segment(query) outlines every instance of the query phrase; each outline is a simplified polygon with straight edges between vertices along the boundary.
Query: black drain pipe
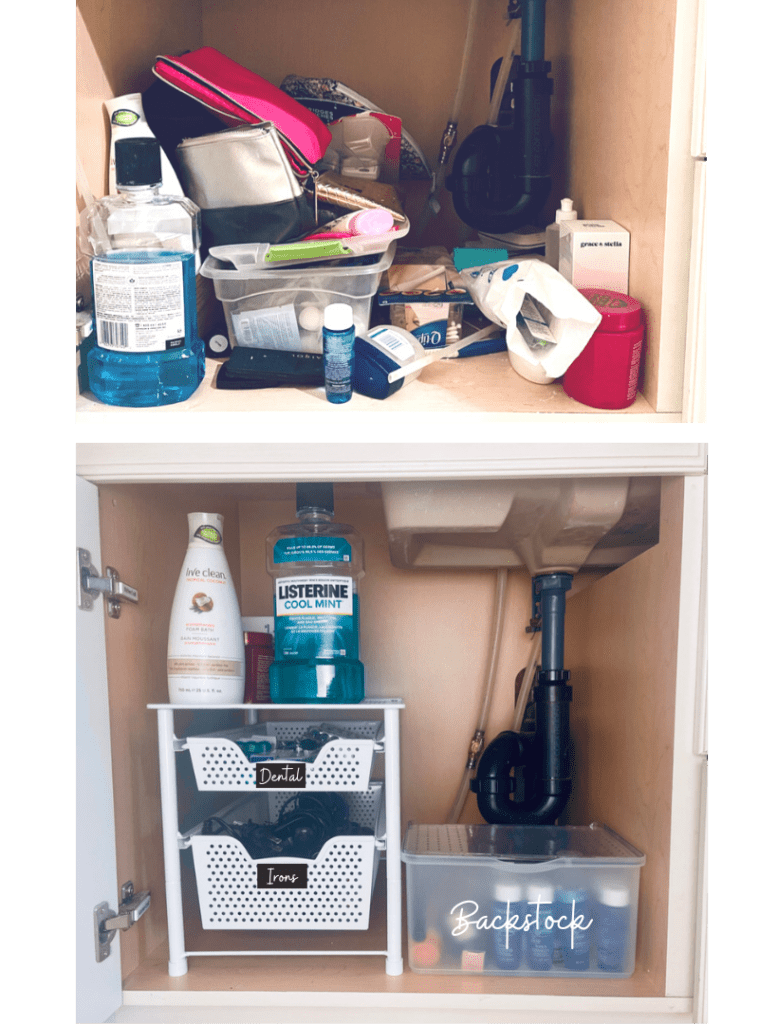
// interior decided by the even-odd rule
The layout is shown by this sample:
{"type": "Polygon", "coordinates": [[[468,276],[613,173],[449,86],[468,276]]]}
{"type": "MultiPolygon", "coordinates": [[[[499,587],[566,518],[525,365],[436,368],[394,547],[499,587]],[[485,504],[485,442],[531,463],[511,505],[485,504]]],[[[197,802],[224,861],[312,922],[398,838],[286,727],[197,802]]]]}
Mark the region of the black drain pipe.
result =
{"type": "Polygon", "coordinates": [[[518,6],[521,19],[521,56],[515,57],[498,123],[481,125],[473,130],[460,146],[455,156],[452,172],[446,179],[446,187],[452,193],[453,205],[458,216],[469,227],[492,234],[503,234],[528,223],[537,221],[551,191],[550,173],[553,151],[553,141],[550,128],[550,100],[554,84],[548,76],[552,65],[545,60],[545,0],[523,0],[518,6]]]}
{"type": "MultiPolygon", "coordinates": [[[[539,598],[542,635],[542,660],[535,687],[536,728],[534,733],[505,731],[499,734],[483,752],[471,788],[476,793],[480,814],[489,824],[552,824],[565,806],[571,791],[569,704],[571,700],[570,673],[563,668],[564,640],[565,594],[571,587],[572,575],[559,572],[536,577],[532,583],[539,598]]],[[[532,680],[524,678],[522,685],[531,686],[532,680]]]]}

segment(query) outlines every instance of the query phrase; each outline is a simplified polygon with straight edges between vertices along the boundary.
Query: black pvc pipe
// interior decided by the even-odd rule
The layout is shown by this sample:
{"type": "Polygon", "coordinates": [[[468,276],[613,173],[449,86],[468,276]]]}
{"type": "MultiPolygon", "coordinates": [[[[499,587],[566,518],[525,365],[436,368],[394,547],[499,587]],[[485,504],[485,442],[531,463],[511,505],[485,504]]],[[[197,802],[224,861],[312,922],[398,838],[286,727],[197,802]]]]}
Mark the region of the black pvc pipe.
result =
{"type": "MultiPolygon", "coordinates": [[[[569,707],[572,697],[571,687],[566,684],[570,674],[563,669],[565,594],[571,588],[572,578],[569,573],[553,573],[534,579],[534,588],[541,604],[542,661],[535,692],[536,726],[534,734],[507,731],[498,735],[482,754],[471,788],[477,795],[478,807],[483,818],[491,824],[513,824],[540,825],[552,823],[564,808],[571,792],[571,739],[569,725],[569,707]],[[510,772],[516,768],[524,769],[528,793],[523,799],[510,799],[515,784],[510,772]]],[[[524,678],[522,685],[531,686],[532,680],[524,678]]]]}
{"type": "Polygon", "coordinates": [[[566,601],[565,594],[571,588],[572,576],[568,573],[555,573],[537,578],[536,587],[539,595],[541,610],[542,652],[541,668],[545,673],[561,671],[564,665],[564,628],[566,601]]]}

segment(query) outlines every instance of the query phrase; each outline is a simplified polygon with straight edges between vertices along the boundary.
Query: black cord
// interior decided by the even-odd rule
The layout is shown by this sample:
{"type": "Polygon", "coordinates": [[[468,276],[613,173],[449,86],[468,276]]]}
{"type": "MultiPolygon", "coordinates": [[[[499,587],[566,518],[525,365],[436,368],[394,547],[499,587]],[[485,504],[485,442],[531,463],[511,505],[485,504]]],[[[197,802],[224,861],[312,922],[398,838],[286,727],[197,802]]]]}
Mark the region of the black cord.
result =
{"type": "Polygon", "coordinates": [[[254,860],[280,855],[314,859],[327,840],[339,835],[373,835],[373,829],[349,820],[348,803],[337,794],[297,794],[287,800],[280,809],[276,823],[268,822],[264,824],[255,823],[251,820],[244,824],[233,824],[213,815],[204,822],[201,834],[208,835],[226,834],[240,841],[254,860]]]}

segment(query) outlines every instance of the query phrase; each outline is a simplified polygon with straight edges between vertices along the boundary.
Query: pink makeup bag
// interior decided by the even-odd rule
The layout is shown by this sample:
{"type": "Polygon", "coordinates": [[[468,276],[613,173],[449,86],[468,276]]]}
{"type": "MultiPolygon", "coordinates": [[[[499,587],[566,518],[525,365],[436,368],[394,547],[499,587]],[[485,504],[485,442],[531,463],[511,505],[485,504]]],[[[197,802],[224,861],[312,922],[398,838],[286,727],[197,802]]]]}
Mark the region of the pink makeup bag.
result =
{"type": "Polygon", "coordinates": [[[297,175],[303,179],[313,174],[313,165],[323,157],[332,137],[328,128],[314,113],[271,83],[211,47],[205,47],[179,56],[157,56],[153,71],[158,78],[213,110],[220,119],[231,127],[247,124],[270,122],[276,127],[287,155],[297,175]]]}

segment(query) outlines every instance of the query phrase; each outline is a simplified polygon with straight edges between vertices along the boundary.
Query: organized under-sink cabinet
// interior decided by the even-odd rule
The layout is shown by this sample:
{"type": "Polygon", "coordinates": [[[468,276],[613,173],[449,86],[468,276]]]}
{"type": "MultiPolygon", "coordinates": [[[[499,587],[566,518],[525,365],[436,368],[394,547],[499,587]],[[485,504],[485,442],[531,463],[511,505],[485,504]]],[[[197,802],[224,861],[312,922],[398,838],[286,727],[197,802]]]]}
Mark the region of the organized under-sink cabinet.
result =
{"type": "MultiPolygon", "coordinates": [[[[125,604],[118,619],[104,616],[117,875],[152,893],[151,910],[119,938],[124,1004],[213,1006],[217,997],[241,1006],[292,1005],[328,1007],[333,1020],[355,1019],[359,1013],[446,1011],[531,1014],[534,1021],[580,1012],[605,1023],[613,1011],[630,1019],[702,1020],[703,879],[705,763],[704,584],[705,449],[697,445],[312,445],[309,453],[287,445],[94,445],[78,447],[78,474],[97,485],[102,566],[113,566],[139,593],[139,604],[125,604]],[[516,678],[529,659],[532,578],[524,562],[523,530],[534,520],[535,549],[550,550],[559,518],[597,498],[595,524],[617,500],[621,517],[590,550],[567,596],[566,657],[573,690],[570,724],[576,754],[572,794],[560,825],[605,824],[646,856],[640,874],[635,966],[630,978],[509,977],[414,973],[409,966],[403,906],[402,835],[410,821],[429,826],[445,822],[467,757],[489,651],[496,560],[500,559],[508,577],[497,680],[485,742],[508,725],[514,708],[516,678]],[[207,507],[225,516],[225,548],[244,615],[270,615],[271,583],[265,568],[264,540],[270,529],[292,517],[296,480],[333,480],[336,515],[359,530],[365,541],[366,574],[362,582],[361,658],[366,672],[366,702],[349,707],[193,709],[166,704],[165,658],[169,608],[186,545],[186,512],[207,507]],[[198,826],[239,799],[247,801],[242,816],[274,817],[285,795],[249,792],[256,768],[231,749],[253,713],[258,730],[356,722],[362,753],[371,750],[373,768],[340,766],[325,749],[326,776],[315,760],[302,792],[329,792],[341,771],[351,815],[380,813],[371,846],[372,896],[367,927],[267,929],[232,905],[225,920],[212,920],[218,908],[198,826]],[[446,507],[469,523],[466,535],[440,527],[446,507]],[[385,730],[362,733],[370,719],[385,730]]],[[[472,795],[464,805],[461,824],[482,822],[472,795]]],[[[587,519],[572,542],[595,528],[587,519]]]]}

